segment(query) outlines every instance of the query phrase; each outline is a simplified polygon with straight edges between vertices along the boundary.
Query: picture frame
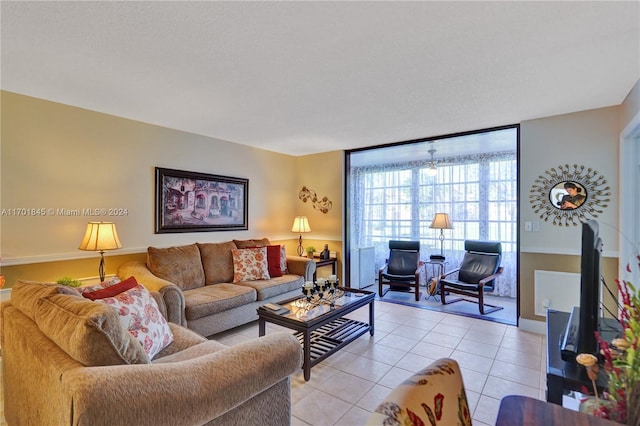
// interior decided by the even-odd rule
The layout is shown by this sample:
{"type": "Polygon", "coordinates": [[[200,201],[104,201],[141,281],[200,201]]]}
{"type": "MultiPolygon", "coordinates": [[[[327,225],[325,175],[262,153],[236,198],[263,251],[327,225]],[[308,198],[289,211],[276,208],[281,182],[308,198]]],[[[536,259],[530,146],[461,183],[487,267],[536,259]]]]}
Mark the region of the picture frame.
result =
{"type": "Polygon", "coordinates": [[[248,230],[248,179],[188,171],[156,167],[155,172],[155,233],[209,232],[214,231],[248,230]]]}

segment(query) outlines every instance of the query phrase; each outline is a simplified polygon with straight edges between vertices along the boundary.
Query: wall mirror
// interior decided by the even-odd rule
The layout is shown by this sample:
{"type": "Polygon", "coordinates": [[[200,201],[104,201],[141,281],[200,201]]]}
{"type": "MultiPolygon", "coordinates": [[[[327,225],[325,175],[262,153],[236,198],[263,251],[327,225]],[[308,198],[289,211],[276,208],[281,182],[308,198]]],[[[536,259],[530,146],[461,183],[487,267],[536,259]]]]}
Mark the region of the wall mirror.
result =
{"type": "Polygon", "coordinates": [[[555,225],[563,226],[576,225],[591,218],[596,218],[608,206],[610,193],[610,189],[605,178],[594,169],[574,164],[573,166],[563,165],[547,170],[544,175],[540,175],[533,183],[530,193],[530,200],[535,213],[546,221],[551,221],[555,225]]]}
{"type": "Polygon", "coordinates": [[[563,210],[571,210],[579,208],[588,198],[588,193],[584,187],[584,186],[577,182],[569,181],[563,181],[555,185],[549,192],[549,198],[553,207],[563,210]]]}

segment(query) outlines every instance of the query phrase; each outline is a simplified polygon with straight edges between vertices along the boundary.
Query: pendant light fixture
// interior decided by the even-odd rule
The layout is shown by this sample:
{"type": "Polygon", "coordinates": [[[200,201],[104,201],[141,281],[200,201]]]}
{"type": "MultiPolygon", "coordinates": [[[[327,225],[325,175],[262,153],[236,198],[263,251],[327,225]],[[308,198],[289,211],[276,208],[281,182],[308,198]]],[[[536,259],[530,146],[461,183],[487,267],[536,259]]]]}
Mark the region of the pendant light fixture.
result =
{"type": "Polygon", "coordinates": [[[434,154],[436,153],[436,149],[432,148],[428,150],[429,155],[430,153],[431,159],[430,157],[429,167],[427,171],[427,175],[430,176],[434,177],[437,175],[437,171],[436,164],[434,158],[434,154]]]}

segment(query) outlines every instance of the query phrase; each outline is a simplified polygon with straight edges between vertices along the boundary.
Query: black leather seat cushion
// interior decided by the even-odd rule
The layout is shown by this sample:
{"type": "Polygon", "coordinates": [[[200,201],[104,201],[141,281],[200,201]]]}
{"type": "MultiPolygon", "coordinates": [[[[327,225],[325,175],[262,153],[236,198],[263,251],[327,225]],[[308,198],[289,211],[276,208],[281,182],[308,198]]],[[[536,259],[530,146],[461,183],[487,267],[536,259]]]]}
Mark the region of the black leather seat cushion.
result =
{"type": "MultiPolygon", "coordinates": [[[[480,280],[496,273],[500,265],[501,256],[498,254],[486,254],[467,252],[464,257],[460,266],[460,270],[458,274],[458,279],[444,279],[443,281],[449,286],[463,290],[478,291],[478,284],[480,280]]],[[[485,285],[484,289],[487,291],[492,291],[494,287],[493,280],[485,285]]]]}

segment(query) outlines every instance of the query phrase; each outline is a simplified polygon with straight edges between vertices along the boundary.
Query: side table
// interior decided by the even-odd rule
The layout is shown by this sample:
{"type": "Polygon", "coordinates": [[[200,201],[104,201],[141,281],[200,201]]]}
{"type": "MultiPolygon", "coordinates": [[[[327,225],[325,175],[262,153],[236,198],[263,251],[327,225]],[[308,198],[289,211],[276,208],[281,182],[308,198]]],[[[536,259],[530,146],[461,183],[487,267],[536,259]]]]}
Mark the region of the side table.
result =
{"type": "Polygon", "coordinates": [[[445,273],[446,266],[448,265],[448,261],[444,260],[436,259],[432,259],[423,262],[425,268],[425,272],[427,276],[427,289],[425,299],[429,300],[430,296],[435,298],[438,293],[439,295],[439,284],[435,293],[431,294],[429,292],[429,286],[432,280],[435,276],[439,277],[445,273]],[[428,264],[431,269],[431,275],[428,274],[428,264]]]}
{"type": "Polygon", "coordinates": [[[337,258],[331,258],[329,259],[314,259],[316,266],[316,271],[314,271],[313,277],[314,283],[317,279],[317,268],[330,265],[332,268],[332,274],[336,276],[337,270],[337,258]]]}

